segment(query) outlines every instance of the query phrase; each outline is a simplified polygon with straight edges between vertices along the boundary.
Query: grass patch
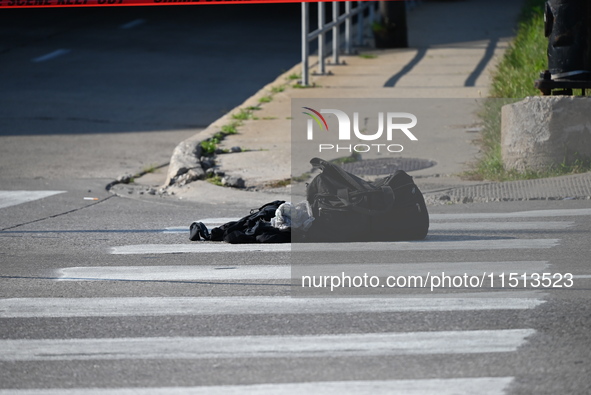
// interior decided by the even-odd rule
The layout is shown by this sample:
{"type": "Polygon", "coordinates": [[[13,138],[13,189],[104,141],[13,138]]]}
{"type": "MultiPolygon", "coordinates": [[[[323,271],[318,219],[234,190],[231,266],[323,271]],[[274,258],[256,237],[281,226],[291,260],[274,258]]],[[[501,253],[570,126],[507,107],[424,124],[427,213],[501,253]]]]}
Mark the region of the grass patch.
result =
{"type": "Polygon", "coordinates": [[[305,89],[319,87],[319,86],[314,83],[311,85],[303,85],[299,83],[297,83],[292,85],[292,88],[299,89],[305,89]]]}
{"type": "Polygon", "coordinates": [[[238,113],[234,114],[232,114],[232,118],[236,120],[242,121],[246,120],[251,119],[253,118],[253,114],[251,110],[245,109],[241,109],[238,113]]]}
{"type": "Polygon", "coordinates": [[[217,186],[223,186],[222,181],[222,177],[221,177],[218,175],[213,175],[209,177],[205,180],[217,186]]]}
{"type": "Polygon", "coordinates": [[[272,188],[278,188],[285,187],[289,185],[291,185],[291,180],[289,177],[288,179],[280,180],[271,182],[266,185],[267,187],[272,188]]]}
{"type": "Polygon", "coordinates": [[[295,182],[303,182],[307,180],[311,177],[312,173],[308,172],[306,172],[299,176],[292,177],[291,180],[295,182]]]}
{"type": "Polygon", "coordinates": [[[261,103],[262,104],[271,102],[273,98],[269,95],[265,95],[267,96],[264,96],[259,99],[259,103],[261,103]]]}
{"type": "Polygon", "coordinates": [[[145,175],[143,174],[148,174],[153,173],[160,167],[159,165],[151,164],[143,168],[140,174],[145,175]]]}
{"type": "Polygon", "coordinates": [[[211,140],[206,140],[201,142],[201,145],[203,152],[204,155],[209,156],[214,154],[217,148],[217,144],[220,143],[215,141],[210,139],[211,140]]]}
{"type": "Polygon", "coordinates": [[[359,57],[365,59],[374,59],[378,57],[377,55],[373,54],[360,54],[359,57]]]}
{"type": "Polygon", "coordinates": [[[301,79],[301,73],[291,73],[293,74],[288,75],[286,79],[289,81],[297,80],[301,79]]]}
{"type": "Polygon", "coordinates": [[[547,49],[548,41],[544,34],[544,0],[527,0],[521,13],[517,34],[513,42],[498,66],[491,87],[491,97],[502,98],[523,98],[527,96],[535,96],[541,94],[534,86],[534,81],[539,78],[539,72],[547,68],[547,49]]]}
{"type": "Polygon", "coordinates": [[[280,86],[275,86],[271,88],[271,90],[272,94],[276,94],[285,91],[285,86],[283,85],[278,85],[280,86]]]}
{"type": "Polygon", "coordinates": [[[230,124],[224,125],[221,127],[221,131],[226,135],[231,135],[236,134],[238,133],[237,128],[242,124],[239,122],[231,122],[230,124]]]}
{"type": "MultiPolygon", "coordinates": [[[[234,121],[230,123],[222,126],[220,131],[216,133],[210,138],[201,142],[200,144],[203,151],[202,154],[206,156],[211,156],[215,154],[218,149],[218,145],[229,135],[233,135],[238,133],[237,128],[242,124],[241,121],[234,121]]],[[[229,152],[227,149],[222,151],[225,153],[229,152]]]]}
{"type": "Polygon", "coordinates": [[[463,173],[462,177],[472,180],[485,180],[504,181],[507,176],[501,154],[501,110],[502,106],[520,100],[518,99],[488,99],[483,102],[479,115],[483,123],[480,144],[482,152],[481,156],[472,170],[463,173]]]}
{"type": "Polygon", "coordinates": [[[547,68],[547,39],[544,35],[544,0],[527,0],[521,13],[516,37],[499,64],[495,72],[491,86],[490,99],[485,100],[479,115],[483,123],[480,145],[483,153],[473,169],[462,174],[464,178],[475,180],[505,181],[531,179],[549,177],[586,172],[591,170],[591,164],[589,160],[578,160],[571,164],[564,163],[550,167],[542,171],[529,171],[521,172],[506,169],[503,163],[501,152],[501,109],[503,105],[519,101],[528,96],[539,96],[540,92],[534,86],[534,81],[539,78],[539,72],[547,68]]]}

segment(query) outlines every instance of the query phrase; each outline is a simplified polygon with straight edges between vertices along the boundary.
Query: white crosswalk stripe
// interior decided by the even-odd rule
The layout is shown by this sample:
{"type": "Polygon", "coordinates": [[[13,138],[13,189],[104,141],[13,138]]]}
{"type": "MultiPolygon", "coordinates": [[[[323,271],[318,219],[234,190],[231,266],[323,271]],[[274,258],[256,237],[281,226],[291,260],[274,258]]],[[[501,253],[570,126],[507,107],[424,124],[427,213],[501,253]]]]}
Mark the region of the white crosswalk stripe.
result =
{"type": "Polygon", "coordinates": [[[109,250],[112,254],[121,255],[154,254],[181,253],[216,253],[239,252],[287,252],[291,251],[291,244],[234,244],[197,242],[193,244],[146,244],[119,246],[113,247],[109,250]]]}
{"type": "Polygon", "coordinates": [[[41,199],[52,196],[58,194],[64,193],[67,191],[53,191],[49,190],[45,191],[30,191],[18,190],[16,191],[0,191],[0,209],[25,203],[41,199]]]}
{"type": "Polygon", "coordinates": [[[382,242],[362,243],[358,242],[345,244],[339,243],[267,244],[230,244],[217,242],[209,243],[198,242],[191,244],[146,244],[117,246],[110,249],[111,254],[120,255],[155,254],[188,253],[273,252],[290,252],[294,246],[299,251],[318,252],[341,251],[345,248],[352,251],[422,251],[445,250],[493,250],[516,249],[547,249],[558,245],[560,239],[494,239],[490,240],[433,241],[429,240],[410,242],[382,242]]]}
{"type": "Polygon", "coordinates": [[[443,272],[448,275],[484,275],[488,273],[519,272],[523,273],[542,272],[548,268],[549,263],[545,261],[500,261],[498,262],[443,262],[387,263],[339,264],[315,264],[271,265],[213,266],[208,265],[198,266],[173,265],[167,266],[92,266],[70,267],[57,270],[56,276],[62,281],[91,281],[95,280],[118,281],[224,281],[247,280],[283,280],[296,279],[304,273],[318,276],[339,274],[344,271],[351,276],[361,276],[368,272],[376,276],[385,277],[394,274],[398,276],[424,276],[428,273],[441,275],[443,272]]]}
{"type": "Polygon", "coordinates": [[[505,219],[528,218],[542,218],[557,217],[591,215],[591,208],[587,208],[585,209],[566,209],[544,210],[533,210],[517,212],[497,213],[469,213],[447,214],[429,214],[430,220],[440,221],[438,220],[460,220],[483,219],[505,219]]]}
{"type": "Polygon", "coordinates": [[[77,395],[82,393],[86,395],[231,395],[292,395],[311,394],[334,395],[357,395],[361,394],[382,395],[449,395],[466,394],[495,395],[502,394],[514,379],[510,377],[485,377],[479,378],[400,380],[385,380],[349,381],[336,382],[334,381],[318,382],[243,385],[232,385],[197,387],[118,388],[113,389],[107,388],[41,389],[28,389],[0,390],[0,395],[77,395]]]}
{"type": "Polygon", "coordinates": [[[506,272],[543,272],[550,264],[545,261],[500,261],[498,262],[460,262],[396,263],[373,263],[365,262],[361,265],[353,264],[328,264],[316,265],[312,264],[274,265],[211,266],[205,265],[134,266],[71,267],[59,269],[56,274],[61,281],[100,280],[145,281],[221,281],[244,280],[287,280],[305,272],[311,275],[332,275],[346,270],[348,275],[362,275],[367,272],[377,276],[402,275],[425,275],[429,273],[439,273],[444,272],[449,275],[461,275],[465,273],[471,275],[480,275],[493,272],[499,273],[506,272]]]}
{"type": "Polygon", "coordinates": [[[236,280],[283,280],[291,278],[291,267],[284,265],[270,265],[266,266],[258,265],[228,266],[196,266],[173,265],[169,266],[150,266],[148,271],[145,266],[110,266],[88,267],[70,267],[57,270],[57,276],[62,280],[117,280],[140,281],[206,281],[223,280],[227,281],[236,280]]]}
{"type": "Polygon", "coordinates": [[[436,295],[432,294],[414,298],[397,298],[393,300],[389,298],[297,298],[276,296],[272,297],[255,296],[251,297],[137,297],[99,298],[22,298],[0,299],[0,318],[78,317],[115,317],[138,316],[189,315],[221,315],[272,314],[323,314],[409,312],[505,310],[522,310],[534,308],[543,303],[544,294],[534,291],[522,291],[518,296],[513,292],[479,293],[464,293],[459,297],[453,294],[436,295]]]}
{"type": "Polygon", "coordinates": [[[0,340],[0,361],[40,361],[148,359],[204,359],[227,358],[322,357],[326,358],[360,356],[457,354],[512,352],[525,343],[526,338],[536,332],[532,329],[510,329],[504,330],[418,332],[402,333],[374,333],[334,335],[268,336],[221,336],[187,337],[125,338],[90,339],[36,339],[0,340]]]}
{"type": "Polygon", "coordinates": [[[435,222],[430,224],[429,231],[484,231],[502,231],[535,230],[553,230],[566,229],[575,225],[573,221],[549,221],[545,222],[539,221],[502,222],[487,222],[480,221],[476,222],[435,222]]]}

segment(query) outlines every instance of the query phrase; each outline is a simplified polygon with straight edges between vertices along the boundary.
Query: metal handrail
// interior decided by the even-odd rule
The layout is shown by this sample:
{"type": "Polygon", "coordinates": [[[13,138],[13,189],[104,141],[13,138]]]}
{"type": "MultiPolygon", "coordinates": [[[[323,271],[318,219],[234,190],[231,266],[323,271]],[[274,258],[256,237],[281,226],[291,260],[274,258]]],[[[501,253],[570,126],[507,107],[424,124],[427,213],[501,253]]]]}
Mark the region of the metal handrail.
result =
{"type": "MultiPolygon", "coordinates": [[[[302,2],[301,6],[302,22],[302,75],[301,84],[305,86],[309,85],[309,70],[310,42],[318,38],[318,70],[317,74],[322,75],[326,74],[325,61],[326,56],[325,43],[325,33],[332,31],[332,48],[333,64],[339,64],[339,50],[341,45],[340,41],[341,37],[339,30],[341,24],[345,23],[344,40],[345,54],[352,54],[353,41],[352,20],[354,16],[358,15],[357,22],[357,45],[363,45],[363,34],[365,29],[363,12],[368,8],[368,22],[371,23],[379,17],[375,10],[379,7],[379,1],[345,1],[345,13],[340,15],[339,5],[342,1],[332,1],[332,8],[333,17],[331,22],[325,23],[325,10],[323,1],[318,1],[318,28],[310,33],[309,20],[309,2],[302,2]],[[353,3],[357,4],[355,8],[351,7],[353,3]]],[[[421,0],[405,0],[405,5],[409,11],[421,3],[421,0]]]]}
{"type": "Polygon", "coordinates": [[[344,34],[345,46],[345,54],[352,54],[352,48],[353,35],[352,26],[352,17],[359,15],[357,22],[357,37],[358,45],[362,45],[364,26],[364,18],[362,13],[369,8],[369,14],[368,19],[372,23],[376,16],[375,9],[378,3],[375,1],[358,1],[355,8],[351,7],[353,2],[349,1],[345,2],[345,13],[340,15],[339,4],[341,3],[335,0],[332,4],[333,21],[325,23],[325,15],[324,2],[318,2],[318,28],[313,31],[309,32],[309,3],[302,1],[302,77],[301,84],[305,86],[309,85],[309,70],[310,42],[318,38],[318,74],[325,74],[325,59],[326,55],[325,50],[325,33],[332,31],[332,48],[333,64],[339,64],[340,35],[339,28],[341,24],[345,23],[345,30],[344,34]]]}

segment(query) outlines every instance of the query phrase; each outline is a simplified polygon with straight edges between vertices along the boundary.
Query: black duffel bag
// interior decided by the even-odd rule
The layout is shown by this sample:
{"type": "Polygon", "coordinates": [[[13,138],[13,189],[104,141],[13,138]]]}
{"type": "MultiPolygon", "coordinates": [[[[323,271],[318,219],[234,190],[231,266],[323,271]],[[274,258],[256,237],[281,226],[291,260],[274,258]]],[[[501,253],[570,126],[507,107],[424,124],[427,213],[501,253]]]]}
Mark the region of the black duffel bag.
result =
{"type": "Polygon", "coordinates": [[[314,220],[311,229],[300,237],[306,241],[377,241],[420,240],[426,237],[429,225],[429,217],[423,196],[410,175],[399,169],[392,175],[369,182],[347,172],[337,165],[315,157],[309,162],[315,167],[321,168],[322,172],[313,179],[307,187],[307,200],[311,207],[314,220]]]}

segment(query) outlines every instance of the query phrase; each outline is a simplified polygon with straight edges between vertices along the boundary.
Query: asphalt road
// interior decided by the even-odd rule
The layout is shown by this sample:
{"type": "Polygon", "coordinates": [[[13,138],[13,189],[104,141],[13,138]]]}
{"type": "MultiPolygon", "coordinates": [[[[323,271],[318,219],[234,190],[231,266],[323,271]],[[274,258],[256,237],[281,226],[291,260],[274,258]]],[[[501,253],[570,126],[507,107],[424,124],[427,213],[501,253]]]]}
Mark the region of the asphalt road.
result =
{"type": "Polygon", "coordinates": [[[2,77],[0,135],[0,394],[133,393],[221,393],[524,394],[590,394],[591,338],[589,244],[591,209],[588,201],[543,201],[430,206],[432,224],[428,238],[422,242],[260,246],[250,247],[188,241],[187,226],[194,220],[206,220],[210,225],[246,214],[251,207],[199,204],[147,195],[137,200],[111,195],[104,186],[119,174],[166,158],[175,144],[263,85],[297,60],[297,27],[293,32],[296,50],[288,48],[288,38],[262,33],[298,23],[298,14],[285,20],[253,11],[252,33],[232,34],[218,20],[246,21],[242,14],[215,8],[216,17],[202,15],[198,7],[172,8],[168,11],[132,8],[94,14],[74,10],[68,20],[43,14],[2,14],[2,77]],[[339,276],[344,271],[354,277],[368,274],[370,287],[300,287],[301,275],[339,276]],[[218,46],[232,41],[231,49],[243,48],[241,73],[225,71],[233,50],[221,51],[218,46]],[[70,49],[42,62],[31,61],[59,49],[70,49]],[[382,287],[389,276],[396,276],[399,287],[382,287]],[[421,287],[409,286],[418,277],[431,279],[421,287]],[[184,52],[188,43],[211,51],[184,52]],[[252,51],[253,69],[246,70],[245,56],[252,51]],[[446,275],[450,277],[446,287],[433,286],[446,275]],[[138,19],[147,21],[125,29],[119,27],[138,19]],[[200,73],[205,69],[220,72],[214,77],[200,73]],[[161,67],[148,68],[156,59],[161,67]],[[209,32],[207,40],[196,33],[209,32]]]}
{"type": "MultiPolygon", "coordinates": [[[[431,207],[432,229],[426,241],[413,243],[388,243],[263,247],[247,252],[243,246],[188,241],[187,225],[196,218],[214,222],[240,214],[215,205],[198,207],[155,197],[138,201],[99,193],[101,200],[80,202],[88,184],[63,188],[66,192],[2,209],[3,223],[11,226],[1,232],[2,270],[0,293],[0,381],[2,389],[45,388],[155,388],[216,386],[202,391],[229,391],[231,386],[274,384],[266,389],[275,393],[302,393],[296,383],[310,383],[321,394],[345,384],[356,393],[392,393],[396,387],[427,393],[504,393],[525,394],[588,393],[590,386],[588,375],[590,334],[588,236],[591,226],[591,210],[585,201],[474,204],[431,207]],[[446,273],[457,282],[442,288],[401,286],[396,288],[355,287],[331,293],[326,287],[312,290],[330,298],[313,299],[297,285],[299,276],[319,272],[339,276],[343,269],[350,275],[401,276],[441,277],[446,273]],[[558,274],[549,286],[535,282],[534,273],[558,274]],[[483,285],[459,286],[462,276],[485,278],[483,285]],[[349,296],[373,294],[376,298],[342,299],[343,292],[349,296]],[[295,282],[290,281],[290,264],[295,282]]],[[[239,392],[258,388],[236,387],[239,392]]]]}
{"type": "Polygon", "coordinates": [[[300,4],[251,5],[210,5],[186,6],[2,10],[0,17],[0,133],[2,137],[2,159],[11,165],[2,167],[1,177],[20,178],[24,175],[40,178],[116,177],[124,172],[135,172],[145,167],[167,162],[175,145],[193,135],[245,100],[298,62],[300,57],[300,4]]]}

